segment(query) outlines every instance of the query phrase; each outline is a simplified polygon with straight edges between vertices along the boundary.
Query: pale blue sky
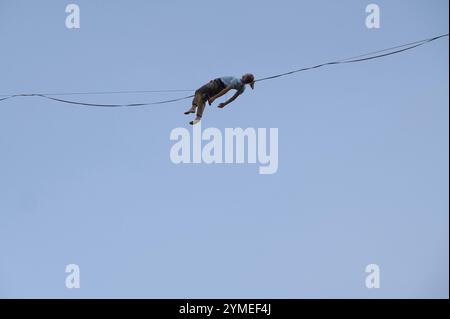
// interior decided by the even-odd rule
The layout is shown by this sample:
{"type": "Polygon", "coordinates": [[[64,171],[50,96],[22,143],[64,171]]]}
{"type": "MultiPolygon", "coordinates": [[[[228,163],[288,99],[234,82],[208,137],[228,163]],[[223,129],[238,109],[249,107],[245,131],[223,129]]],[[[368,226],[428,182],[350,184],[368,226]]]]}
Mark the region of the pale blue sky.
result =
{"type": "MultiPolygon", "coordinates": [[[[130,109],[102,109],[78,107],[35,98],[16,98],[0,104],[0,297],[224,298],[309,298],[448,297],[448,240],[449,144],[448,38],[416,50],[372,62],[319,69],[258,85],[225,110],[207,106],[202,127],[279,128],[279,169],[277,175],[259,175],[255,165],[173,165],[169,158],[171,129],[185,127],[188,119],[182,113],[189,103],[130,109]],[[81,290],[65,289],[65,265],[73,263],[81,266],[81,290]],[[365,289],[365,265],[373,263],[381,266],[381,289],[365,289]]],[[[373,1],[381,6],[381,30],[370,30],[365,27],[365,8],[369,1],[237,1],[107,1],[78,0],[81,10],[81,30],[68,30],[65,26],[65,7],[70,1],[0,1],[0,93],[175,89],[196,88],[213,77],[253,72],[259,77],[392,46],[448,32],[448,0],[373,1]]],[[[111,96],[77,96],[72,99],[101,103],[142,102],[179,96],[174,94],[111,96]]]]}

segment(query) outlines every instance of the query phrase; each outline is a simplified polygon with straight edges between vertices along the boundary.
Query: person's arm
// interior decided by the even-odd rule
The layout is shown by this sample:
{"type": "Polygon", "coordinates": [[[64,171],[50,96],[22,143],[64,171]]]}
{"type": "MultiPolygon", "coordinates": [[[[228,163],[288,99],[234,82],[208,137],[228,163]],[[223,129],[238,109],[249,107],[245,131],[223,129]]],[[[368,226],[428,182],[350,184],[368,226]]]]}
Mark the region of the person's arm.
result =
{"type": "Polygon", "coordinates": [[[236,100],[238,96],[240,96],[242,92],[239,91],[236,93],[229,99],[225,102],[224,103],[220,103],[218,107],[220,108],[224,108],[227,105],[231,103],[235,100],[236,100]]]}
{"type": "Polygon", "coordinates": [[[221,97],[227,93],[231,90],[231,87],[227,87],[224,89],[216,95],[208,99],[208,102],[210,106],[216,99],[221,97]]]}

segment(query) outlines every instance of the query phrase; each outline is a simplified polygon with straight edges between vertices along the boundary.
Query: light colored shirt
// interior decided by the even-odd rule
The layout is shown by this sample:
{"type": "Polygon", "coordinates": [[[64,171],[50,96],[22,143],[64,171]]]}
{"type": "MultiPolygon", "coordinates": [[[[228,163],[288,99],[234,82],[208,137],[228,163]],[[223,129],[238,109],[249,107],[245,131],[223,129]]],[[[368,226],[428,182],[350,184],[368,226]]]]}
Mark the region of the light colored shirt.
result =
{"type": "Polygon", "coordinates": [[[245,90],[245,84],[239,79],[235,77],[231,76],[226,76],[220,78],[223,83],[226,87],[231,87],[229,88],[237,90],[239,94],[242,94],[245,90]]]}

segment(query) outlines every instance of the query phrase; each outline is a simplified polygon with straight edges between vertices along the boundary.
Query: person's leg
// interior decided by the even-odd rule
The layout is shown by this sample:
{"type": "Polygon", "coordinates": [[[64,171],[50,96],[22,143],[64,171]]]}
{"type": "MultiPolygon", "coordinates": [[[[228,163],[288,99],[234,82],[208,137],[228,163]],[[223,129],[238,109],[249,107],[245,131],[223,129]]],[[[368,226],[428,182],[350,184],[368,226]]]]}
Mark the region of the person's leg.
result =
{"type": "MultiPolygon", "coordinates": [[[[213,96],[219,93],[222,89],[216,81],[211,81],[199,89],[196,93],[195,104],[197,107],[197,112],[195,120],[190,122],[191,125],[197,124],[201,120],[208,98],[213,96]]],[[[192,108],[188,111],[192,111],[191,110],[195,112],[195,108],[192,108]]]]}
{"type": "Polygon", "coordinates": [[[204,98],[201,98],[197,103],[197,109],[196,118],[192,121],[189,123],[192,125],[194,125],[201,121],[201,120],[205,106],[206,105],[205,102],[204,98]]]}
{"type": "Polygon", "coordinates": [[[196,107],[200,104],[202,99],[204,99],[205,94],[210,90],[211,81],[201,87],[197,90],[196,89],[194,97],[193,99],[191,108],[187,111],[183,113],[186,114],[186,115],[195,113],[195,111],[196,107]]]}
{"type": "Polygon", "coordinates": [[[195,95],[192,101],[192,105],[190,109],[183,113],[187,115],[195,113],[197,106],[203,95],[200,91],[201,90],[197,90],[195,93],[195,95]]]}
{"type": "Polygon", "coordinates": [[[200,118],[204,115],[203,114],[206,104],[204,99],[201,99],[197,105],[197,110],[196,115],[199,119],[200,118]]]}
{"type": "Polygon", "coordinates": [[[208,93],[210,91],[211,87],[211,81],[203,86],[195,92],[195,96],[193,101],[193,105],[191,109],[185,114],[195,113],[195,112],[197,108],[197,113],[196,117],[193,122],[192,120],[189,124],[194,125],[200,122],[205,107],[205,103],[207,99],[208,93]]]}

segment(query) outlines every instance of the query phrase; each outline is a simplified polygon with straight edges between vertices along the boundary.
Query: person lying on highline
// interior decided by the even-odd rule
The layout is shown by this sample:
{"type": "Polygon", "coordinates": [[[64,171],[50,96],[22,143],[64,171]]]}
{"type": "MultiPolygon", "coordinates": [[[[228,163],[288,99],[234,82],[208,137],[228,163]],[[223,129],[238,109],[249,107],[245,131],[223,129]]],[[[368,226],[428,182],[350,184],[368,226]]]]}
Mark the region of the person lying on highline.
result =
{"type": "Polygon", "coordinates": [[[218,105],[219,108],[223,108],[234,101],[237,97],[243,93],[247,84],[253,89],[255,81],[253,74],[248,73],[243,75],[241,79],[235,77],[229,76],[222,77],[212,80],[197,90],[196,90],[192,105],[190,109],[184,113],[185,115],[196,113],[196,118],[188,124],[194,125],[200,122],[205,108],[206,100],[211,105],[214,101],[227,93],[231,90],[236,90],[237,92],[228,100],[218,105]]]}

